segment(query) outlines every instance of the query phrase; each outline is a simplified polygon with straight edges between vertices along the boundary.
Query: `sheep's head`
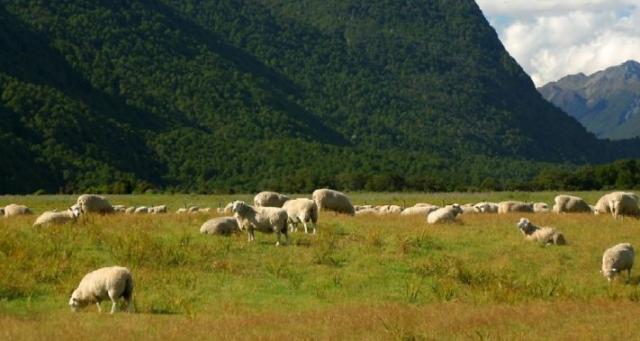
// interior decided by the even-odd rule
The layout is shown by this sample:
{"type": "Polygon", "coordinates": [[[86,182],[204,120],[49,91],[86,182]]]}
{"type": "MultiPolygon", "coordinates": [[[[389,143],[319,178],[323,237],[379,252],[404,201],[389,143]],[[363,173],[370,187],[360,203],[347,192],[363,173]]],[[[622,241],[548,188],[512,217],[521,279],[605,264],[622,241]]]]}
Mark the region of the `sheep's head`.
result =
{"type": "Polygon", "coordinates": [[[521,218],[517,224],[517,226],[523,233],[528,234],[530,233],[531,227],[532,226],[529,220],[525,218],[521,218]]]}
{"type": "Polygon", "coordinates": [[[70,213],[71,211],[72,216],[74,219],[80,216],[82,213],[80,206],[76,204],[70,207],[69,208],[70,213]]]}
{"type": "Polygon", "coordinates": [[[603,276],[607,278],[609,282],[611,282],[613,278],[618,271],[618,269],[614,268],[607,269],[603,268],[600,272],[603,276]]]}
{"type": "Polygon", "coordinates": [[[246,205],[247,204],[243,201],[234,201],[231,208],[234,213],[237,213],[241,211],[246,205]]]}
{"type": "Polygon", "coordinates": [[[459,214],[463,213],[463,211],[460,205],[456,203],[455,203],[451,205],[453,211],[456,215],[459,214]]]}
{"type": "Polygon", "coordinates": [[[70,307],[73,312],[77,312],[80,308],[86,307],[85,306],[89,303],[84,300],[81,299],[77,289],[75,289],[70,298],[68,303],[70,307]]]}

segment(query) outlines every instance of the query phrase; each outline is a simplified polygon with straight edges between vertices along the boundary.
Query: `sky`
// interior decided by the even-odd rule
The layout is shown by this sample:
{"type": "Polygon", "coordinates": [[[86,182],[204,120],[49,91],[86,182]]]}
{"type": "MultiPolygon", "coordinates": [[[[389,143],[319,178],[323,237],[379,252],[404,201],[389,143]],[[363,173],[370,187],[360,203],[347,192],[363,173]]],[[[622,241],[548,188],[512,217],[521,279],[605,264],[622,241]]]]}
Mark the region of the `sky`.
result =
{"type": "Polygon", "coordinates": [[[537,87],[569,74],[584,73],[588,75],[611,66],[620,64],[628,60],[632,59],[640,62],[640,0],[476,0],[490,23],[496,30],[504,46],[532,78],[537,87]]]}

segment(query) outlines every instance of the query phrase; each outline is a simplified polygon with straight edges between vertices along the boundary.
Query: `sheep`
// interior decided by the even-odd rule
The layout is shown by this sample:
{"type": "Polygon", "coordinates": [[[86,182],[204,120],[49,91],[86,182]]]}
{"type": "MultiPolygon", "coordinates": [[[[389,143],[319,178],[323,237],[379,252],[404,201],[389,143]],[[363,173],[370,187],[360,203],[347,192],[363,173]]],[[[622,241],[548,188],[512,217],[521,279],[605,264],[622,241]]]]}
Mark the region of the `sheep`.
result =
{"type": "Polygon", "coordinates": [[[24,205],[14,204],[9,204],[4,207],[4,217],[11,217],[21,215],[29,215],[33,213],[30,208],[24,205]]]}
{"type": "Polygon", "coordinates": [[[254,198],[253,202],[256,207],[282,207],[285,202],[289,200],[287,196],[279,193],[268,191],[264,191],[257,194],[254,198]]]}
{"type": "Polygon", "coordinates": [[[354,208],[356,212],[360,210],[371,209],[375,208],[374,207],[373,205],[354,205],[354,208]]]}
{"type": "Polygon", "coordinates": [[[374,207],[372,208],[366,208],[358,210],[355,213],[356,216],[371,214],[378,215],[382,214],[378,210],[378,209],[374,207]]]}
{"type": "Polygon", "coordinates": [[[204,234],[221,235],[230,235],[237,232],[241,232],[236,218],[232,217],[217,217],[209,220],[202,224],[200,229],[200,233],[204,234]]]}
{"type": "Polygon", "coordinates": [[[62,212],[52,211],[47,211],[43,213],[38,217],[33,225],[34,227],[39,226],[43,226],[57,224],[64,224],[71,221],[75,221],[80,214],[80,209],[77,205],[73,205],[68,209],[62,212]]]}
{"type": "Polygon", "coordinates": [[[627,270],[628,276],[628,283],[631,279],[631,270],[633,266],[635,254],[633,246],[628,243],[620,243],[606,250],[603,255],[602,262],[601,274],[608,279],[609,283],[610,283],[616,274],[624,270],[627,270]]]}
{"type": "Polygon", "coordinates": [[[127,208],[125,205],[113,205],[113,208],[116,213],[125,213],[127,208]]]}
{"type": "Polygon", "coordinates": [[[498,204],[490,202],[481,202],[474,205],[474,209],[479,213],[497,213],[498,211],[498,204]]]}
{"type": "Polygon", "coordinates": [[[318,189],[313,192],[312,195],[313,200],[315,201],[320,211],[331,210],[335,212],[347,214],[354,216],[355,210],[351,202],[347,196],[341,192],[329,189],[318,189]]]}
{"type": "Polygon", "coordinates": [[[238,221],[240,229],[246,228],[248,232],[248,239],[250,243],[255,240],[254,230],[269,233],[275,232],[277,237],[276,246],[280,245],[281,234],[285,235],[288,245],[289,239],[287,228],[288,215],[285,209],[269,207],[255,207],[248,205],[242,201],[235,201],[232,207],[235,217],[238,221]]]}
{"type": "Polygon", "coordinates": [[[549,212],[549,208],[547,204],[542,202],[538,202],[533,204],[533,212],[538,213],[545,213],[549,212]]]}
{"type": "Polygon", "coordinates": [[[452,205],[448,205],[442,208],[436,210],[428,214],[427,219],[428,224],[433,224],[454,221],[457,215],[462,213],[461,207],[457,203],[452,205]]]}
{"type": "Polygon", "coordinates": [[[581,198],[576,196],[568,195],[557,195],[554,199],[555,203],[552,210],[555,213],[581,213],[586,212],[591,213],[592,211],[591,207],[581,198]]]}
{"type": "Polygon", "coordinates": [[[632,216],[636,216],[640,214],[640,209],[638,206],[638,198],[634,193],[626,192],[612,192],[604,195],[596,202],[594,213],[599,214],[611,213],[614,218],[622,217],[626,215],[632,216]]]}
{"type": "Polygon", "coordinates": [[[402,207],[398,205],[381,205],[383,206],[379,206],[376,208],[380,214],[400,214],[402,211],[402,207]]]}
{"type": "Polygon", "coordinates": [[[533,224],[526,218],[521,218],[517,225],[519,229],[525,237],[526,240],[544,243],[545,244],[566,245],[566,240],[563,234],[555,229],[550,227],[543,227],[541,228],[533,224]]]}
{"type": "Polygon", "coordinates": [[[157,205],[159,206],[154,206],[149,208],[149,213],[154,214],[160,214],[167,213],[167,206],[165,205],[157,205]]]}
{"type": "Polygon", "coordinates": [[[416,204],[418,205],[404,209],[400,214],[403,216],[416,215],[422,215],[426,216],[430,213],[440,208],[440,207],[434,205],[426,204],[420,205],[416,204]]]}
{"type": "Polygon", "coordinates": [[[136,209],[136,207],[134,206],[130,206],[132,207],[127,207],[125,210],[125,214],[134,214],[136,209]]]}
{"type": "Polygon", "coordinates": [[[83,214],[89,213],[108,214],[115,212],[113,207],[106,198],[98,195],[90,194],[84,194],[79,196],[76,203],[80,208],[83,214]]]}
{"type": "Polygon", "coordinates": [[[193,206],[188,207],[186,212],[191,214],[192,213],[198,213],[200,211],[200,207],[195,205],[191,205],[193,206]]]}
{"type": "Polygon", "coordinates": [[[4,216],[4,211],[5,213],[4,207],[0,207],[0,217],[3,216],[4,216]]]}
{"type": "Polygon", "coordinates": [[[176,210],[176,214],[183,214],[188,212],[188,209],[186,208],[179,208],[176,210]]]}
{"type": "Polygon", "coordinates": [[[286,201],[282,207],[287,213],[290,226],[292,232],[297,231],[297,225],[302,223],[306,234],[308,231],[307,223],[313,223],[313,234],[316,234],[318,215],[318,207],[314,200],[303,198],[286,201]]]}
{"type": "Polygon", "coordinates": [[[460,206],[461,210],[462,210],[462,214],[469,214],[478,212],[475,209],[474,204],[468,203],[460,206]]]}
{"type": "Polygon", "coordinates": [[[498,204],[498,213],[503,214],[513,212],[533,212],[533,204],[516,201],[503,201],[498,204]]]}
{"type": "Polygon", "coordinates": [[[141,207],[137,207],[134,211],[134,214],[145,214],[150,213],[150,209],[148,207],[144,206],[139,206],[141,207]]]}
{"type": "Polygon", "coordinates": [[[128,268],[116,266],[104,267],[91,272],[84,276],[75,290],[74,290],[68,303],[72,311],[76,311],[80,308],[87,306],[88,304],[95,303],[99,312],[102,312],[100,302],[108,298],[112,301],[111,315],[116,311],[116,302],[121,296],[125,300],[128,312],[132,312],[132,301],[134,284],[132,274],[128,268]]]}

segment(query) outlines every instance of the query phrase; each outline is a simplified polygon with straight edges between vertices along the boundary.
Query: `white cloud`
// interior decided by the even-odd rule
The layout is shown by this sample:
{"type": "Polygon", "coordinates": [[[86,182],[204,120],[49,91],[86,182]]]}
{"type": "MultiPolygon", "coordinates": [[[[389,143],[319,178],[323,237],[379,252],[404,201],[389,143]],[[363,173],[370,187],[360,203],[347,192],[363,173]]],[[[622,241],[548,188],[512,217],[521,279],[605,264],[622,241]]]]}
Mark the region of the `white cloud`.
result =
{"type": "Polygon", "coordinates": [[[514,0],[478,0],[479,4],[489,19],[500,18],[501,24],[497,25],[501,39],[506,48],[531,76],[535,83],[539,86],[567,75],[581,72],[589,74],[613,65],[619,64],[630,59],[640,60],[640,0],[538,0],[534,1],[514,0]]]}

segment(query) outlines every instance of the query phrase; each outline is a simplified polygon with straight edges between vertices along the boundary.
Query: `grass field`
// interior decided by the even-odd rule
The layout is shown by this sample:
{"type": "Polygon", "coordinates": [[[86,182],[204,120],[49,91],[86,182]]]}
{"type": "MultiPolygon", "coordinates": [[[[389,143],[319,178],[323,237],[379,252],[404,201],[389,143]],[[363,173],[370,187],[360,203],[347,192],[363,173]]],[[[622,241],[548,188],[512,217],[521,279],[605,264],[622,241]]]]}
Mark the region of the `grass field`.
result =
{"type": "MultiPolygon", "coordinates": [[[[102,339],[397,339],[402,340],[469,339],[636,339],[640,332],[635,316],[640,316],[640,277],[634,273],[631,285],[618,278],[610,287],[599,272],[603,250],[623,241],[640,246],[640,220],[629,218],[618,221],[609,216],[539,214],[465,215],[454,225],[427,226],[425,217],[321,215],[318,236],[293,233],[290,246],[274,247],[275,235],[256,234],[256,242],[248,245],[245,233],[230,237],[203,236],[197,230],[212,215],[169,215],[130,216],[126,215],[84,217],[73,224],[44,228],[32,228],[35,216],[0,219],[0,340],[102,339]],[[136,314],[99,314],[93,306],[73,315],[67,307],[68,297],[85,273],[109,264],[127,266],[134,273],[136,314]],[[547,247],[524,241],[515,224],[521,216],[529,217],[535,224],[553,226],[564,232],[569,244],[562,247],[547,247]]],[[[547,193],[351,194],[354,203],[392,203],[410,205],[416,202],[446,203],[512,199],[551,202],[556,193],[547,193]]],[[[142,195],[138,196],[108,196],[113,204],[141,205],[168,204],[172,210],[190,204],[215,207],[234,199],[251,199],[249,195],[224,196],[142,195]]],[[[72,196],[0,196],[0,207],[12,202],[27,204],[38,213],[51,208],[63,209],[75,202],[72,196]]],[[[577,193],[593,204],[602,193],[577,193]]],[[[108,310],[110,303],[104,302],[103,310],[108,310]]]]}

